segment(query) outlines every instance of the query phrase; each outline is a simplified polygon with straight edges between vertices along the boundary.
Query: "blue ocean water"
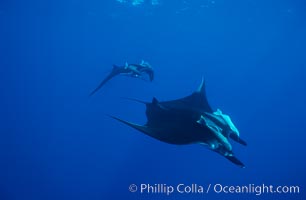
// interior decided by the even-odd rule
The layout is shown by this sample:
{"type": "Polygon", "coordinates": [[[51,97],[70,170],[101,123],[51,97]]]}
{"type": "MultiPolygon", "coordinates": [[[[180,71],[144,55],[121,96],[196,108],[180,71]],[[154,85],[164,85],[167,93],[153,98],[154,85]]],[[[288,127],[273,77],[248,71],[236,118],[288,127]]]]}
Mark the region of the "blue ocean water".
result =
{"type": "Polygon", "coordinates": [[[306,109],[306,5],[304,1],[220,0],[161,0],[156,6],[148,1],[133,6],[130,1],[121,3],[115,0],[95,1],[7,1],[0,1],[0,79],[1,83],[0,162],[0,200],[85,199],[290,199],[305,199],[306,135],[305,115],[306,109]],[[108,113],[136,123],[146,123],[145,106],[120,98],[129,97],[149,101],[154,97],[160,100],[171,100],[190,95],[200,83],[203,76],[206,81],[206,89],[209,102],[214,109],[220,108],[225,113],[231,116],[241,135],[248,143],[247,147],[232,142],[235,154],[246,165],[244,169],[237,167],[221,156],[199,145],[176,146],[157,141],[108,117],[108,113]],[[155,71],[156,78],[152,83],[123,76],[114,78],[92,97],[87,96],[109,72],[113,64],[122,65],[126,62],[138,63],[143,59],[150,62],[155,71]],[[219,184],[225,186],[242,186],[246,185],[299,186],[299,194],[284,194],[228,193],[213,191],[213,187],[219,184]],[[192,192],[166,194],[150,191],[140,191],[141,184],[170,186],[198,184],[204,187],[204,194],[192,192]],[[129,192],[131,183],[139,187],[137,192],[129,192]],[[207,195],[206,190],[210,184],[212,188],[207,195]]]}

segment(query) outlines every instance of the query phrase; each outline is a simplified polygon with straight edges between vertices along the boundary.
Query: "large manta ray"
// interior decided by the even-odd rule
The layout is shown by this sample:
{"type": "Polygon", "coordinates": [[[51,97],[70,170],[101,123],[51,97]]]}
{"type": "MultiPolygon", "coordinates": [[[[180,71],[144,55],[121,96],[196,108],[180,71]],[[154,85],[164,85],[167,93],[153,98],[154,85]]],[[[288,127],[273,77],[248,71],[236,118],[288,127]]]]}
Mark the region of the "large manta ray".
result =
{"type": "Polygon", "coordinates": [[[143,61],[139,64],[130,64],[126,63],[125,66],[119,66],[113,65],[113,68],[109,75],[98,85],[96,89],[91,92],[90,95],[91,96],[97,92],[103,86],[110,80],[116,76],[121,74],[129,76],[138,78],[145,79],[145,76],[146,74],[150,81],[153,81],[154,77],[154,72],[150,64],[149,63],[142,60],[143,61]]]}
{"type": "Polygon", "coordinates": [[[179,145],[190,144],[202,144],[208,146],[208,148],[222,155],[235,164],[244,168],[244,164],[235,157],[230,143],[229,142],[229,138],[245,146],[246,142],[241,139],[239,135],[239,132],[232,122],[229,116],[222,113],[219,109],[214,113],[208,102],[206,97],[204,80],[198,88],[193,94],[180,99],[169,101],[160,102],[154,97],[151,103],[133,99],[131,99],[146,104],[146,109],[147,123],[144,125],[139,125],[111,116],[111,117],[148,135],[163,142],[179,145]]]}

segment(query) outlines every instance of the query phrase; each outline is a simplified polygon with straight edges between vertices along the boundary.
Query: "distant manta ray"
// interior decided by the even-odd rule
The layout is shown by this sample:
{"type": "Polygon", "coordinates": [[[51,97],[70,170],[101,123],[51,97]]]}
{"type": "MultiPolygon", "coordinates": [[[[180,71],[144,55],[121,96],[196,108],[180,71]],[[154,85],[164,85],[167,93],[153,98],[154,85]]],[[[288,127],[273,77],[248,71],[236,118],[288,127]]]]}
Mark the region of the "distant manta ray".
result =
{"type": "Polygon", "coordinates": [[[100,89],[110,80],[116,76],[121,74],[129,76],[138,78],[145,79],[145,75],[147,75],[148,76],[150,81],[153,81],[154,77],[154,72],[150,64],[149,63],[142,60],[143,61],[139,64],[130,64],[126,63],[125,66],[119,66],[113,65],[113,68],[109,75],[99,84],[97,88],[90,93],[90,97],[91,96],[97,92],[100,89]]]}
{"type": "Polygon", "coordinates": [[[245,146],[246,142],[240,138],[239,132],[232,122],[229,116],[222,113],[219,109],[215,112],[211,109],[206,97],[204,80],[199,87],[193,94],[180,99],[169,101],[160,102],[154,97],[151,103],[133,99],[130,99],[146,104],[146,111],[147,123],[144,125],[138,125],[113,116],[111,117],[148,135],[163,142],[179,145],[190,144],[202,144],[208,146],[208,148],[220,154],[235,164],[241,167],[245,167],[245,165],[235,157],[230,143],[229,142],[229,138],[245,146]]]}

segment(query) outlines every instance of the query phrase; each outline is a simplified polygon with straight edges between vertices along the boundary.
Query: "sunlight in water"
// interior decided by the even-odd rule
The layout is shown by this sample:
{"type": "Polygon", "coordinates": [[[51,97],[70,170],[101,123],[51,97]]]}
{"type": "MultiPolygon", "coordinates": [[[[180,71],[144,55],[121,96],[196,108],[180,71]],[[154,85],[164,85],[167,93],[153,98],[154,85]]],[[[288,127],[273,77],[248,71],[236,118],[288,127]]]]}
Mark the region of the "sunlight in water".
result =
{"type": "Polygon", "coordinates": [[[159,5],[160,3],[160,1],[158,0],[116,0],[117,2],[122,3],[129,4],[133,6],[136,6],[141,5],[145,3],[148,3],[152,5],[159,5]]]}

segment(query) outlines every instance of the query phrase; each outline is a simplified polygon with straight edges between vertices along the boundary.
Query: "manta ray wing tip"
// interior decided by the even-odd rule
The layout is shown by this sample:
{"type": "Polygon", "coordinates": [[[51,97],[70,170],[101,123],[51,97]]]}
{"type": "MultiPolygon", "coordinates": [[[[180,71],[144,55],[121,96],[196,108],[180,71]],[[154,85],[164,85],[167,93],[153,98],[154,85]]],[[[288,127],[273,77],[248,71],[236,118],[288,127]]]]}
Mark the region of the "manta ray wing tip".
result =
{"type": "Polygon", "coordinates": [[[196,92],[201,93],[205,90],[205,80],[203,76],[202,77],[201,82],[199,86],[196,91],[196,92]]]}

